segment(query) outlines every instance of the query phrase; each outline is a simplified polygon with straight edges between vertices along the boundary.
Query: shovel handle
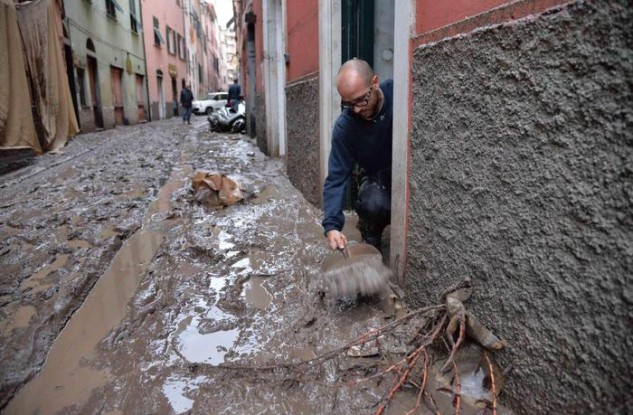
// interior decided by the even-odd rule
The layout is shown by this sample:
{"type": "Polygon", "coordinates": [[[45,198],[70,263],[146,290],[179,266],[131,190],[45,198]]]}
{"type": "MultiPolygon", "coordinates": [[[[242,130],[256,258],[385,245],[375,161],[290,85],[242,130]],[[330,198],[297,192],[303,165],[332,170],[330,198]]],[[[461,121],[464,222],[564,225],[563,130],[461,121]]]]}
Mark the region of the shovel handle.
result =
{"type": "Polygon", "coordinates": [[[349,259],[349,251],[347,246],[345,246],[345,247],[341,249],[342,248],[337,249],[341,252],[342,256],[346,259],[349,259]]]}

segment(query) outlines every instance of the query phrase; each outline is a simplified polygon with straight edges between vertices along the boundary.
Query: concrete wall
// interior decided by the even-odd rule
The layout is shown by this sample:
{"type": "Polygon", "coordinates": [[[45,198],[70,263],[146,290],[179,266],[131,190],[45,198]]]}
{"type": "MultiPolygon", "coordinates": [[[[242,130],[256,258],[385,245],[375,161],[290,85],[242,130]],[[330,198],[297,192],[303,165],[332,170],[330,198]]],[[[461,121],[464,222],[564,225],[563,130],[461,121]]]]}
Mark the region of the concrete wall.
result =
{"type": "Polygon", "coordinates": [[[631,333],[633,294],[633,58],[632,10],[628,1],[577,2],[552,12],[439,42],[416,50],[413,57],[413,108],[411,142],[411,186],[407,271],[408,302],[417,305],[437,302],[442,289],[469,274],[476,288],[468,308],[509,342],[510,347],[495,355],[503,366],[514,366],[501,398],[520,414],[621,414],[631,407],[633,337],[631,333]]]}
{"type": "Polygon", "coordinates": [[[316,206],[320,206],[319,151],[319,104],[318,100],[319,92],[319,78],[315,77],[286,87],[287,139],[288,143],[287,154],[287,173],[292,183],[304,196],[310,202],[316,206]]]}

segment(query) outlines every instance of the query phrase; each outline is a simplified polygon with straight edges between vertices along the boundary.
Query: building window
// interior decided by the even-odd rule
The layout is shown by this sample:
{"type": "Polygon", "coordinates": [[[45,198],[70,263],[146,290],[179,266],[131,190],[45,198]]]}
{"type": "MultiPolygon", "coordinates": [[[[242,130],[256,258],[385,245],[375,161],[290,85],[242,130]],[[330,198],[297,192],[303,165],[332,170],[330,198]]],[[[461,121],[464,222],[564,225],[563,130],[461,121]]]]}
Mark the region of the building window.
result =
{"type": "Polygon", "coordinates": [[[166,40],[167,48],[168,52],[172,55],[176,53],[176,46],[173,39],[173,35],[174,31],[168,26],[166,26],[166,40]]]}
{"type": "Polygon", "coordinates": [[[198,72],[199,82],[202,83],[203,83],[203,70],[202,65],[198,64],[198,72]]]}
{"type": "Polygon", "coordinates": [[[159,22],[157,18],[153,16],[153,23],[154,39],[154,43],[155,45],[160,47],[161,45],[165,43],[159,28],[159,22]]]}
{"type": "Polygon", "coordinates": [[[141,24],[139,19],[137,18],[136,13],[136,6],[135,1],[137,0],[129,0],[130,12],[130,17],[131,31],[138,34],[141,28],[141,24]]]}
{"type": "Polygon", "coordinates": [[[186,51],[184,39],[182,36],[178,35],[178,55],[181,60],[186,60],[186,51]]]}
{"type": "Polygon", "coordinates": [[[118,10],[123,13],[124,11],[123,9],[117,1],[118,0],[105,0],[106,9],[107,15],[111,18],[116,19],[116,10],[118,10]]]}
{"type": "Polygon", "coordinates": [[[81,106],[86,106],[86,101],[85,79],[85,70],[81,68],[77,68],[77,79],[79,95],[79,98],[81,106]]]}

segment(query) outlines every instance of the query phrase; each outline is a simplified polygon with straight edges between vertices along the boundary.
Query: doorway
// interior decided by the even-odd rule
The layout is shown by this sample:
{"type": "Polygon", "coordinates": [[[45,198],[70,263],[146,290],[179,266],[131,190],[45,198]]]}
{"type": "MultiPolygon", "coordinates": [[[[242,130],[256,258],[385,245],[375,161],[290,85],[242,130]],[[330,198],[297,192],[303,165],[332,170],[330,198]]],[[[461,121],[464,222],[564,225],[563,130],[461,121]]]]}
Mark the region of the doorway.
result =
{"type": "MultiPolygon", "coordinates": [[[[137,108],[137,118],[139,123],[147,121],[147,114],[145,106],[146,101],[145,97],[144,76],[140,74],[135,74],[135,84],[137,108]]],[[[162,98],[163,102],[164,102],[164,97],[162,98]]]]}
{"type": "Polygon", "coordinates": [[[162,71],[158,70],[157,77],[157,81],[158,103],[158,119],[165,119],[165,98],[163,88],[163,80],[162,71]]]}
{"type": "Polygon", "coordinates": [[[99,78],[97,61],[95,57],[88,55],[87,58],[89,85],[91,95],[94,120],[96,129],[104,129],[104,122],[102,110],[99,83],[99,78]]]}
{"type": "MultiPolygon", "coordinates": [[[[66,70],[67,71],[66,75],[68,79],[71,95],[73,107],[78,125],[81,128],[79,113],[79,109],[77,99],[77,91],[74,73],[74,65],[72,55],[72,50],[68,42],[67,44],[68,40],[65,36],[64,43],[64,54],[66,70]]],[[[66,32],[64,29],[64,35],[66,32]]]]}
{"type": "Polygon", "coordinates": [[[178,100],[177,85],[177,81],[175,77],[171,77],[171,84],[173,108],[173,116],[178,116],[179,112],[178,111],[178,100]]]}
{"type": "Polygon", "coordinates": [[[123,125],[125,122],[122,79],[123,75],[123,70],[116,67],[112,66],[110,67],[111,77],[112,97],[114,109],[115,121],[115,125],[123,125]]]}

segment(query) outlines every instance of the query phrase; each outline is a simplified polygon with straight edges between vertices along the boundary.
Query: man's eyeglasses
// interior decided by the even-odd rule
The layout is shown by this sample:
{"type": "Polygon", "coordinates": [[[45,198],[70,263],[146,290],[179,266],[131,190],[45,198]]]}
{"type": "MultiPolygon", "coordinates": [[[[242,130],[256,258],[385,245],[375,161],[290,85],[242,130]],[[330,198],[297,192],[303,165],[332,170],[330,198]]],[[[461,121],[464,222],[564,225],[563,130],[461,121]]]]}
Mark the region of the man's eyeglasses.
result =
{"type": "Polygon", "coordinates": [[[365,95],[361,98],[353,102],[349,102],[341,101],[341,102],[340,106],[342,111],[346,109],[353,109],[354,107],[358,107],[360,108],[365,106],[368,104],[370,95],[373,89],[373,85],[370,85],[369,89],[365,95]]]}

